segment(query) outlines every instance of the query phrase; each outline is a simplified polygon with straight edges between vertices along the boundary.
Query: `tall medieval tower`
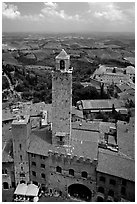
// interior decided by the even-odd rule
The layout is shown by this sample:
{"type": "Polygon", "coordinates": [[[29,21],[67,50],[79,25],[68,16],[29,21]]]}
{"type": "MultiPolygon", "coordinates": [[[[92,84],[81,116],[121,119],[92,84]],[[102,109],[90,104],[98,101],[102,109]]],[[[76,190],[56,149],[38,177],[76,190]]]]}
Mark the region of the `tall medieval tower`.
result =
{"type": "Polygon", "coordinates": [[[70,69],[70,56],[64,51],[66,50],[62,50],[58,56],[56,58],[56,67],[52,74],[52,144],[57,145],[66,146],[70,145],[71,137],[71,122],[72,102],[72,69],[70,69]]]}
{"type": "Polygon", "coordinates": [[[14,120],[12,124],[12,128],[13,146],[14,163],[15,179],[16,185],[19,183],[27,183],[29,180],[29,165],[28,154],[27,152],[30,140],[29,140],[31,129],[30,117],[26,115],[27,116],[20,116],[16,119],[18,120],[14,120]]]}

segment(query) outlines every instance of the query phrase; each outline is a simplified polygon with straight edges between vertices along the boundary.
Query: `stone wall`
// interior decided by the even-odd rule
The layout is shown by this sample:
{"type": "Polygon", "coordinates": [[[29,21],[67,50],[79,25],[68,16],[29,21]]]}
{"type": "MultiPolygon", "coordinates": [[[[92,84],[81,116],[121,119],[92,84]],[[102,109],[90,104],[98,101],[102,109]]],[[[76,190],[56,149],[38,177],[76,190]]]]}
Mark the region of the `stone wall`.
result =
{"type": "Polygon", "coordinates": [[[54,135],[58,132],[62,132],[67,134],[66,135],[64,138],[64,144],[68,144],[71,130],[71,121],[72,103],[72,73],[66,73],[68,72],[63,73],[59,71],[55,71],[52,75],[52,140],[53,144],[57,144],[57,142],[58,138],[54,135]]]}

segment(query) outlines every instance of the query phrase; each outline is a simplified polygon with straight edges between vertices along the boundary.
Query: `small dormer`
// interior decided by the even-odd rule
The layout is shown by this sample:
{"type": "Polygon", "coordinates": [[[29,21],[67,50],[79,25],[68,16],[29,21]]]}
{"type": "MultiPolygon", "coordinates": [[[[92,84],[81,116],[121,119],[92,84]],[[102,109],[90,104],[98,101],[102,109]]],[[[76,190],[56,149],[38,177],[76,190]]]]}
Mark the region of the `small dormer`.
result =
{"type": "Polygon", "coordinates": [[[70,54],[69,56],[63,48],[62,50],[58,56],[56,56],[56,70],[60,70],[62,72],[67,72],[69,70],[70,66],[70,54]]]}

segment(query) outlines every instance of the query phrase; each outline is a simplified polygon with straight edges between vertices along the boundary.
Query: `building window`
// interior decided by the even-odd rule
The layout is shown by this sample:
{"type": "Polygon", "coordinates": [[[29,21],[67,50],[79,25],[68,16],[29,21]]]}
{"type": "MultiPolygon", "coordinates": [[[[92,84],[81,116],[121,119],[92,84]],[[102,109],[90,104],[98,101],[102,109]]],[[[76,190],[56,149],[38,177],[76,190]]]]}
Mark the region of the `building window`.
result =
{"type": "Polygon", "coordinates": [[[23,167],[21,165],[21,171],[23,171],[23,167]]]}
{"type": "Polygon", "coordinates": [[[41,168],[45,168],[45,164],[41,164],[41,168]]]}
{"type": "Polygon", "coordinates": [[[20,184],[24,183],[25,184],[26,183],[23,179],[22,181],[21,179],[20,184]]]}
{"type": "Polygon", "coordinates": [[[9,184],[7,182],[3,182],[3,189],[9,189],[9,184]]]}
{"type": "Polygon", "coordinates": [[[58,136],[58,142],[56,142],[60,145],[64,145],[63,137],[62,136],[58,136]]]}
{"type": "Polygon", "coordinates": [[[124,178],[122,181],[122,185],[125,186],[127,185],[127,182],[124,178]]]}
{"type": "Polygon", "coordinates": [[[36,162],[32,162],[32,166],[36,166],[36,162]]]}
{"type": "Polygon", "coordinates": [[[36,176],[36,172],[34,171],[32,171],[32,175],[35,176],[36,176]]]}
{"type": "Polygon", "coordinates": [[[114,191],[113,190],[109,190],[108,195],[108,196],[112,196],[113,198],[114,194],[114,191]]]}
{"type": "Polygon", "coordinates": [[[105,194],[104,193],[104,188],[102,187],[98,187],[98,192],[105,194]]]}
{"type": "Polygon", "coordinates": [[[106,179],[105,177],[101,176],[99,180],[105,183],[106,179]]]}
{"type": "Polygon", "coordinates": [[[123,187],[121,189],[121,194],[124,195],[126,194],[126,189],[127,188],[123,187]]]}
{"type": "Polygon", "coordinates": [[[7,174],[7,169],[2,169],[2,174],[7,174]]]}
{"type": "Polygon", "coordinates": [[[60,70],[65,69],[65,62],[66,61],[62,60],[60,62],[60,69],[62,69],[60,70]]]}
{"type": "Polygon", "coordinates": [[[116,181],[112,179],[111,178],[109,183],[112,185],[116,185],[116,181]]]}
{"type": "Polygon", "coordinates": [[[45,160],[46,157],[41,155],[40,158],[43,160],[45,160]]]}
{"type": "Polygon", "coordinates": [[[45,174],[43,173],[42,172],[41,177],[45,179],[45,174]]]}
{"type": "Polygon", "coordinates": [[[69,169],[69,175],[75,176],[74,175],[74,170],[73,169],[69,169]]]}
{"type": "Polygon", "coordinates": [[[22,145],[20,144],[19,146],[21,151],[21,149],[22,145]]]}
{"type": "Polygon", "coordinates": [[[58,166],[56,168],[56,172],[61,173],[62,173],[62,168],[58,166]]]}
{"type": "Polygon", "coordinates": [[[20,177],[25,177],[25,174],[24,173],[20,173],[20,177]]]}
{"type": "Polygon", "coordinates": [[[88,176],[87,172],[83,171],[81,175],[83,178],[87,178],[87,174],[88,176]]]}
{"type": "Polygon", "coordinates": [[[38,186],[38,182],[34,181],[33,180],[33,184],[34,184],[38,186]]]}
{"type": "Polygon", "coordinates": [[[34,158],[35,158],[36,155],[35,154],[31,154],[31,157],[34,158]]]}
{"type": "Polygon", "coordinates": [[[22,162],[22,155],[20,155],[20,159],[22,162]]]}

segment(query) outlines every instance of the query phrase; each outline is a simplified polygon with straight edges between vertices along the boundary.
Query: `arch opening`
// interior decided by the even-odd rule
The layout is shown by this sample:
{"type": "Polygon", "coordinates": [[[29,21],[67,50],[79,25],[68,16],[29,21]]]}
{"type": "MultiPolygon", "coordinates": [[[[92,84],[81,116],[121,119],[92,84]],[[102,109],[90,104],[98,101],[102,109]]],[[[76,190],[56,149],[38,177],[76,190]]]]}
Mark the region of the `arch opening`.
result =
{"type": "Polygon", "coordinates": [[[23,180],[22,181],[21,179],[20,184],[21,184],[25,183],[23,184],[27,183],[23,180]]]}
{"type": "Polygon", "coordinates": [[[97,202],[103,202],[105,200],[100,196],[97,197],[97,202]]]}
{"type": "Polygon", "coordinates": [[[7,182],[3,182],[3,189],[9,189],[9,184],[7,182]]]}
{"type": "Polygon", "coordinates": [[[73,197],[78,199],[86,201],[90,201],[92,196],[92,193],[89,188],[81,184],[73,184],[69,186],[68,189],[68,194],[73,197]]]}
{"type": "Polygon", "coordinates": [[[65,69],[65,62],[66,61],[62,60],[60,62],[60,69],[63,70],[65,69]]]}

